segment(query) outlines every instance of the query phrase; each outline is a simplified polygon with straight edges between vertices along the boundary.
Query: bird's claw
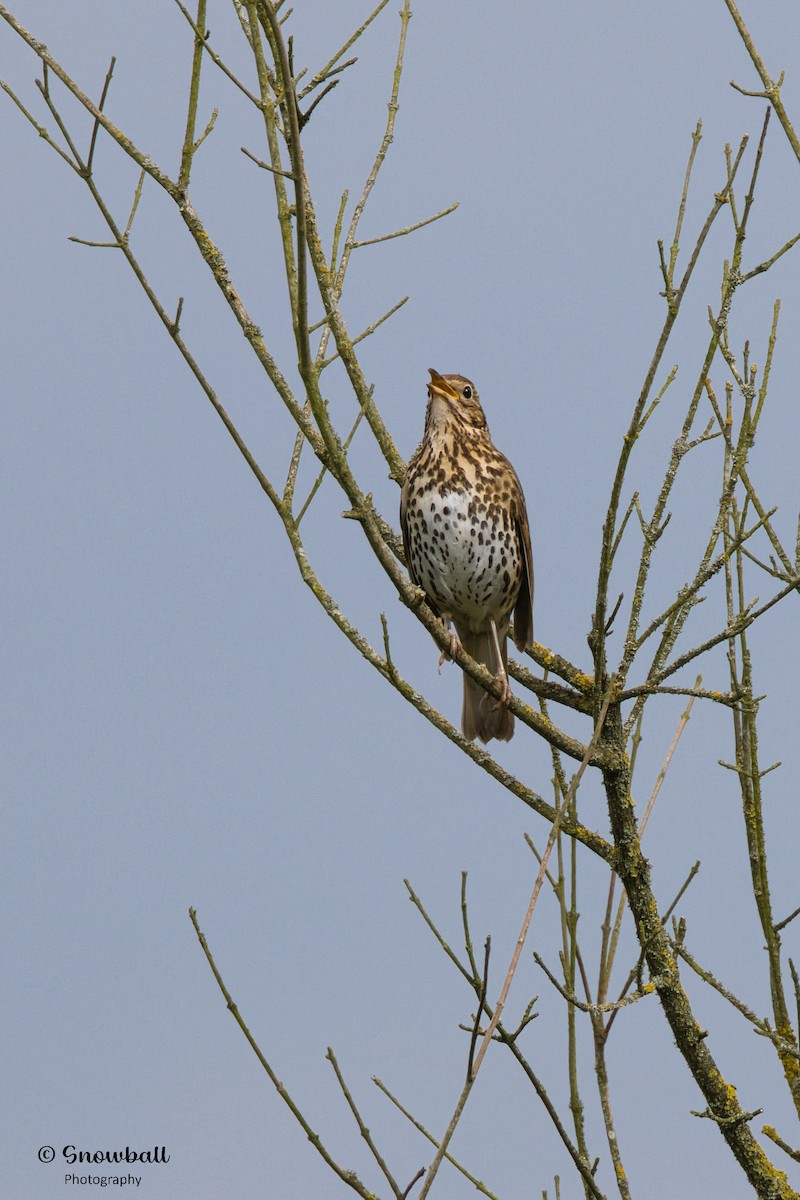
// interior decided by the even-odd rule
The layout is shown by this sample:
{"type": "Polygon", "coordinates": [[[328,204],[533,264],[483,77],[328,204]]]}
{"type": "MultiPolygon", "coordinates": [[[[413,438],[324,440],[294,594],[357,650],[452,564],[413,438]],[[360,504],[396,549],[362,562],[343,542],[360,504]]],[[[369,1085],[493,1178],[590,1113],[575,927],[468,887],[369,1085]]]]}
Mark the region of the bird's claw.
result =
{"type": "Polygon", "coordinates": [[[438,662],[438,669],[440,674],[442,665],[446,662],[451,661],[455,657],[456,653],[463,651],[463,647],[458,634],[449,629],[447,634],[448,640],[448,647],[441,652],[438,662]]]}
{"type": "Polygon", "coordinates": [[[502,670],[495,677],[501,688],[501,693],[499,697],[494,697],[494,701],[493,708],[507,708],[511,697],[511,691],[507,675],[502,670]]]}

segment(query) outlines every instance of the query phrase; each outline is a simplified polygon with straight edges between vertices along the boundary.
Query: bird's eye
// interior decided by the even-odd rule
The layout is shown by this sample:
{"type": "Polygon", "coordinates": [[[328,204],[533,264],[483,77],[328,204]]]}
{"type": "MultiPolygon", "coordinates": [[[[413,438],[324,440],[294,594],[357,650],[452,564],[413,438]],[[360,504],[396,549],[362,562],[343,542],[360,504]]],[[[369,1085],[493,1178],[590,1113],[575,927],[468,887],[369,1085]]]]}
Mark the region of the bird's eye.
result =
{"type": "Polygon", "coordinates": [[[468,385],[463,388],[463,397],[468,400],[472,398],[473,394],[472,388],[468,385]]]}

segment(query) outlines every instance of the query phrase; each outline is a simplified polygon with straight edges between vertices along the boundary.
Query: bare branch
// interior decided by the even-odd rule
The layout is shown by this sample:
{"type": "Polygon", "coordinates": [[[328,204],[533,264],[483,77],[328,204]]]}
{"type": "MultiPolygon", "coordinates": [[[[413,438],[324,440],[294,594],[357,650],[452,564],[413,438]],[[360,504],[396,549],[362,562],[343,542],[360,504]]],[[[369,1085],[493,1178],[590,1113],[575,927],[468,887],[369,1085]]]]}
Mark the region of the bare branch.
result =
{"type": "Polygon", "coordinates": [[[344,1097],[358,1126],[360,1134],[365,1141],[397,1200],[402,1200],[403,1193],[398,1186],[391,1173],[385,1160],[378,1150],[368,1128],[363,1120],[341,1072],[337,1059],[331,1047],[327,1048],[326,1057],[331,1064],[344,1097]]]}
{"type": "Polygon", "coordinates": [[[373,245],[407,235],[432,223],[452,213],[459,207],[460,203],[456,202],[432,216],[395,232],[370,239],[351,242],[352,249],[373,245]]]}
{"type": "Polygon", "coordinates": [[[268,1076],[278,1094],[287,1106],[311,1143],[331,1170],[364,1200],[375,1200],[371,1192],[360,1183],[354,1171],[342,1167],[330,1154],[320,1138],[313,1130],[300,1109],[294,1101],[266,1058],[240,1013],[236,1004],[226,986],[212,955],[205,936],[199,926],[197,914],[195,908],[189,908],[189,916],[209,966],[230,1011],[258,1060],[268,1076]]]}

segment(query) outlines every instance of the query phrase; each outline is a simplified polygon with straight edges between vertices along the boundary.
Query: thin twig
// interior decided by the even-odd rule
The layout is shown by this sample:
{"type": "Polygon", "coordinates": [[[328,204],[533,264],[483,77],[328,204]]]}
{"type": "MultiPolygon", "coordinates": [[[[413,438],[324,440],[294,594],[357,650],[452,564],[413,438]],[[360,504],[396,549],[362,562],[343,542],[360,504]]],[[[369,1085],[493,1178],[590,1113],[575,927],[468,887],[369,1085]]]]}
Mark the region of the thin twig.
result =
{"type": "MultiPolygon", "coordinates": [[[[407,303],[410,297],[405,296],[362,332],[350,341],[353,347],[371,335],[384,323],[388,320],[407,303]]],[[[317,364],[320,371],[330,365],[339,358],[338,350],[333,355],[318,362],[317,364]]],[[[368,402],[372,395],[375,386],[371,384],[368,395],[368,402]]],[[[366,404],[359,410],[362,415],[366,410],[366,404]]]]}
{"type": "MultiPolygon", "coordinates": [[[[105,103],[113,74],[116,58],[112,56],[106,76],[98,105],[98,109],[102,111],[105,103]]],[[[95,119],[92,132],[89,150],[86,162],[86,169],[90,175],[92,171],[94,154],[97,136],[99,128],[99,121],[95,119]]]]}
{"type": "Polygon", "coordinates": [[[796,1162],[800,1162],[800,1150],[795,1150],[778,1135],[776,1130],[771,1126],[765,1124],[762,1128],[762,1133],[771,1140],[791,1158],[796,1162]]]}
{"type": "Polygon", "coordinates": [[[245,146],[240,147],[242,153],[262,169],[292,181],[294,180],[294,175],[290,172],[285,171],[272,166],[260,159],[249,151],[245,146]]]}
{"type": "Polygon", "coordinates": [[[16,94],[5,81],[0,80],[0,88],[9,96],[16,106],[36,131],[40,138],[47,142],[58,154],[76,173],[81,174],[81,169],[65,151],[55,141],[44,126],[39,123],[26,108],[16,94]]]}
{"type": "Polygon", "coordinates": [[[321,83],[328,79],[337,63],[362,35],[367,28],[386,6],[389,0],[380,0],[377,6],[362,24],[327,63],[318,71],[300,94],[303,98],[321,83]]]}
{"type": "Polygon", "coordinates": [[[207,0],[198,0],[197,19],[195,25],[195,34],[186,124],[178,180],[178,187],[185,192],[188,187],[195,147],[195,130],[204,47],[206,35],[206,16],[207,0]]]}
{"type": "MultiPolygon", "coordinates": [[[[381,1079],[373,1076],[373,1082],[378,1088],[402,1114],[432,1145],[437,1146],[437,1141],[433,1134],[418,1120],[402,1104],[381,1079]]],[[[498,1200],[497,1196],[481,1181],[475,1177],[456,1159],[447,1151],[445,1155],[446,1160],[475,1187],[477,1191],[491,1200],[498,1200]]],[[[416,1177],[421,1178],[422,1173],[416,1177]]]]}
{"type": "Polygon", "coordinates": [[[445,209],[430,217],[391,233],[368,239],[351,242],[352,249],[374,245],[407,235],[432,223],[454,212],[459,206],[459,202],[455,202],[445,209]]]}
{"type": "Polygon", "coordinates": [[[213,62],[227,77],[250,101],[257,108],[261,109],[261,104],[257,97],[245,86],[227,66],[221,58],[212,48],[209,42],[208,34],[202,34],[198,25],[180,0],[174,0],[177,6],[196,35],[202,42],[203,49],[213,62]]]}
{"type": "Polygon", "coordinates": [[[606,716],[614,694],[613,683],[606,693],[591,740],[580,764],[571,781],[567,796],[556,812],[528,906],[500,995],[495,1005],[493,1016],[484,1035],[483,1041],[476,1057],[473,1078],[477,1075],[497,1024],[502,1014],[512,980],[516,971],[541,887],[544,880],[549,858],[565,813],[572,799],[576,794],[593,749],[599,742],[606,716]]]}
{"type": "Polygon", "coordinates": [[[675,953],[684,960],[697,975],[720,995],[748,1021],[759,1035],[768,1039],[784,1054],[795,1060],[800,1062],[800,1049],[796,1042],[791,1042],[777,1034],[766,1020],[761,1018],[717,979],[711,971],[702,967],[690,953],[683,942],[675,941],[674,946],[675,953]]]}
{"type": "Polygon", "coordinates": [[[764,93],[748,93],[731,80],[731,86],[746,95],[760,95],[767,99],[774,108],[796,157],[800,160],[800,139],[795,131],[782,100],[780,92],[784,77],[782,73],[777,82],[773,82],[744,22],[734,0],[724,0],[747,50],[764,86],[764,93]]]}
{"type": "Polygon", "coordinates": [[[199,926],[196,910],[192,906],[189,910],[189,916],[209,966],[230,1011],[258,1060],[268,1076],[278,1094],[290,1110],[311,1143],[331,1170],[364,1200],[374,1200],[372,1193],[361,1183],[353,1170],[342,1167],[330,1154],[318,1135],[313,1130],[266,1058],[240,1013],[236,1004],[227,988],[213,957],[204,934],[199,926]]]}
{"type": "Polygon", "coordinates": [[[362,1118],[343,1076],[332,1047],[327,1047],[326,1057],[331,1064],[345,1099],[358,1126],[360,1134],[365,1141],[381,1171],[385,1177],[394,1195],[400,1200],[403,1194],[396,1182],[385,1160],[377,1148],[368,1128],[362,1118]]]}
{"type": "Polygon", "coordinates": [[[784,919],[774,925],[774,929],[775,933],[778,933],[791,923],[800,913],[800,906],[794,910],[784,919]]]}

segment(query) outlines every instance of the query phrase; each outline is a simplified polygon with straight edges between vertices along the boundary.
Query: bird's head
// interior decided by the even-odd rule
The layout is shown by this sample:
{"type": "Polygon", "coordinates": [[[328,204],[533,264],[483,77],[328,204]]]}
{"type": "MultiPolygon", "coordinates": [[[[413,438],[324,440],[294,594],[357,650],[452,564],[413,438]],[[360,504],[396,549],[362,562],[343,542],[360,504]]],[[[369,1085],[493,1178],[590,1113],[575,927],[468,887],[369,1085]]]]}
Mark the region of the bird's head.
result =
{"type": "Polygon", "coordinates": [[[435,422],[442,420],[449,422],[453,420],[475,429],[487,429],[487,424],[477,390],[470,380],[458,374],[441,375],[433,369],[429,369],[428,398],[429,410],[435,422]]]}

